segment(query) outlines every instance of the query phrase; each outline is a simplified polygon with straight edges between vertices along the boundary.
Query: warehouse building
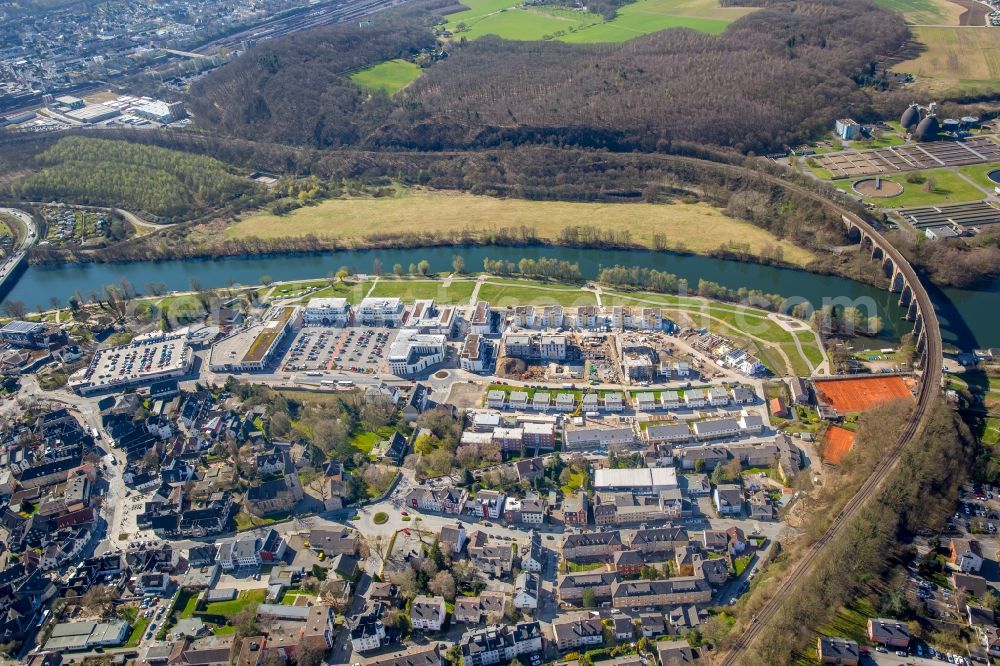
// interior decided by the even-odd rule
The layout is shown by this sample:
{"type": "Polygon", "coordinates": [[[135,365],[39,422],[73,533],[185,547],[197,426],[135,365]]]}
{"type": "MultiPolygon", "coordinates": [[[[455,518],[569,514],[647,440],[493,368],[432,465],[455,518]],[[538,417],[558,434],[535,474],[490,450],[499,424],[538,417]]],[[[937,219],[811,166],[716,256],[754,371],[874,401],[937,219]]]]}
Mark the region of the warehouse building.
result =
{"type": "Polygon", "coordinates": [[[678,488],[677,474],[675,469],[662,467],[648,468],[638,469],[595,469],[594,488],[595,492],[630,492],[636,494],[655,495],[664,490],[672,490],[678,488]]]}

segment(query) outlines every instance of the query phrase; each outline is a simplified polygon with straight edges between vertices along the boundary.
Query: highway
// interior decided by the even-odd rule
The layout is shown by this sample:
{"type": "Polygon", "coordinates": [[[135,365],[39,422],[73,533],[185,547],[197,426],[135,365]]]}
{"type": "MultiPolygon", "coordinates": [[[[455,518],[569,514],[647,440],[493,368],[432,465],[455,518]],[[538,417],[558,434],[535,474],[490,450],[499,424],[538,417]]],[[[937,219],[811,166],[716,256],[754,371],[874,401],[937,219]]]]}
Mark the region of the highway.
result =
{"type": "Polygon", "coordinates": [[[30,215],[18,209],[12,208],[0,208],[0,214],[19,220],[24,226],[24,234],[18,247],[5,259],[0,267],[0,293],[5,293],[11,285],[7,285],[8,280],[16,280],[21,262],[25,261],[27,250],[36,241],[37,231],[34,221],[30,215]]]}

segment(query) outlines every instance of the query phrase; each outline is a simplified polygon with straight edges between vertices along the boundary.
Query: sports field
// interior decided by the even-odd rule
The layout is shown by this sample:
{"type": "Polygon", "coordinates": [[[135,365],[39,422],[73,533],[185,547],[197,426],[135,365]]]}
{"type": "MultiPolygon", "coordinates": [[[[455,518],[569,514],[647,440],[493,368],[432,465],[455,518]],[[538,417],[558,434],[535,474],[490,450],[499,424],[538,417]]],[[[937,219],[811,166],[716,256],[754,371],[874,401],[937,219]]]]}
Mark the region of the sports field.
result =
{"type": "Polygon", "coordinates": [[[733,21],[755,9],[744,7],[720,7],[717,0],[643,0],[622,6],[612,21],[606,21],[598,14],[552,6],[523,6],[519,0],[466,0],[462,3],[470,9],[447,16],[447,28],[457,36],[472,39],[491,34],[512,40],[527,41],[554,39],[576,43],[622,42],[636,37],[669,28],[682,27],[710,34],[720,34],[733,21]]]}
{"type": "Polygon", "coordinates": [[[1000,29],[984,27],[917,27],[913,29],[916,40],[926,46],[926,50],[914,59],[902,62],[893,67],[894,71],[911,73],[917,77],[916,86],[928,92],[936,94],[994,94],[1000,91],[1000,29]]]}
{"type": "Polygon", "coordinates": [[[504,199],[453,192],[422,190],[405,190],[395,197],[332,199],[279,216],[268,213],[255,214],[226,229],[226,238],[288,238],[314,234],[318,237],[362,240],[374,232],[398,232],[446,233],[469,230],[478,237],[504,227],[533,227],[540,238],[554,240],[566,227],[585,226],[630,231],[633,243],[653,248],[653,234],[664,234],[673,248],[682,243],[689,252],[706,253],[731,240],[749,243],[753,252],[759,252],[766,245],[781,245],[786,262],[803,265],[814,259],[811,253],[750,224],[727,217],[719,210],[707,204],[611,204],[504,199]]]}
{"type": "Polygon", "coordinates": [[[823,442],[823,461],[835,465],[840,465],[853,446],[855,435],[853,431],[836,426],[830,426],[824,435],[823,442]]]}
{"type": "Polygon", "coordinates": [[[913,382],[898,376],[873,376],[844,379],[816,380],[815,385],[821,402],[834,408],[841,414],[846,414],[866,411],[878,405],[900,399],[914,400],[910,388],[913,382]]]}
{"type": "Polygon", "coordinates": [[[418,65],[404,60],[397,59],[385,62],[357,71],[350,75],[350,79],[362,87],[382,91],[390,95],[399,91],[420,76],[422,70],[418,65]]]}

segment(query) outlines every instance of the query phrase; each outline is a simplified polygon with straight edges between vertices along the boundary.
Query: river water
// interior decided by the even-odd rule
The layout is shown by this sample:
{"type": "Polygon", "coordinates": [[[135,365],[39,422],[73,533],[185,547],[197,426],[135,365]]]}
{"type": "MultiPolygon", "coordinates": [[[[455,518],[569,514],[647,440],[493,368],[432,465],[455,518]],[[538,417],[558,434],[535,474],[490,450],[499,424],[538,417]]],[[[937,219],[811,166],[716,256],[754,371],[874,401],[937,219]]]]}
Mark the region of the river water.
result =
{"type": "MultiPolygon", "coordinates": [[[[358,273],[371,272],[377,258],[388,273],[397,262],[406,270],[411,263],[428,260],[432,272],[450,271],[454,254],[462,254],[467,271],[481,271],[484,258],[511,260],[546,257],[564,259],[578,264],[585,278],[594,278],[602,267],[619,265],[647,267],[673,273],[688,280],[694,290],[702,277],[732,288],[746,287],[795,299],[804,299],[817,307],[829,299],[841,304],[856,304],[877,311],[887,327],[886,337],[895,337],[909,330],[910,325],[901,319],[898,296],[846,278],[818,275],[802,271],[699,256],[629,250],[576,249],[557,247],[518,247],[479,246],[347,251],[307,255],[194,259],[116,264],[91,264],[29,267],[6,298],[22,300],[30,307],[48,307],[53,296],[63,303],[78,290],[84,295],[125,278],[141,293],[147,284],[162,282],[171,290],[188,290],[193,277],[204,287],[218,287],[236,284],[257,284],[265,274],[275,281],[325,277],[343,267],[358,273]]],[[[932,289],[946,342],[963,349],[1000,345],[1000,330],[995,313],[1000,312],[1000,280],[987,291],[932,289]]]]}

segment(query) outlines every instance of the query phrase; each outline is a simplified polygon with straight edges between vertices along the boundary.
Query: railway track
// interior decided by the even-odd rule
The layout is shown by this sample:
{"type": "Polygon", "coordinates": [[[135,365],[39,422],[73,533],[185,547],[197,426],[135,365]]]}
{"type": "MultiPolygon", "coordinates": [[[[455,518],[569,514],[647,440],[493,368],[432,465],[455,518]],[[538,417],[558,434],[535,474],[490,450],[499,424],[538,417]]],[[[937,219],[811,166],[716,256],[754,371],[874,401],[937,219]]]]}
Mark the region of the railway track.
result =
{"type": "Polygon", "coordinates": [[[782,181],[784,186],[829,206],[867,233],[902,272],[916,300],[922,318],[925,338],[925,360],[916,407],[908,422],[884,457],[858,491],[845,505],[822,537],[813,543],[781,583],[772,598],[767,601],[737,641],[718,662],[723,666],[737,666],[768,623],[779,611],[785,598],[811,573],[818,558],[827,547],[877,494],[887,477],[897,466],[906,447],[922,433],[932,406],[939,393],[942,369],[943,348],[939,324],[929,295],[910,264],[873,226],[856,214],[806,188],[782,181]]]}

